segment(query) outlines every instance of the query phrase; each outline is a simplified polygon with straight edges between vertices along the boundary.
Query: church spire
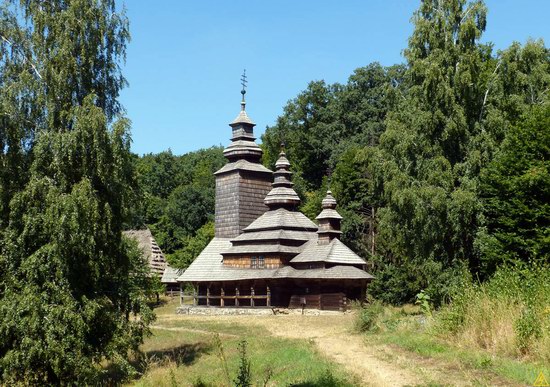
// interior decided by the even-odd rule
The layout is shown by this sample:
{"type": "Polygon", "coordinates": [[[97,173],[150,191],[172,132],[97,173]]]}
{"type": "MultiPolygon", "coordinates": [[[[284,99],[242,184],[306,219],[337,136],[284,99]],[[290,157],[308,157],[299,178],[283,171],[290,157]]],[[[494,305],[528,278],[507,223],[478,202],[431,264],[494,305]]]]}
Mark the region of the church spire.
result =
{"type": "Polygon", "coordinates": [[[247,83],[248,83],[245,69],[241,78],[242,89],[241,92],[242,97],[241,102],[241,109],[237,117],[229,124],[232,128],[232,142],[224,151],[224,156],[231,162],[243,159],[253,162],[259,163],[262,155],[262,149],[256,144],[253,129],[256,124],[249,117],[246,112],[246,103],[245,98],[247,83]]]}
{"type": "Polygon", "coordinates": [[[319,221],[318,236],[318,244],[328,244],[335,238],[339,238],[341,233],[340,228],[342,217],[335,209],[337,203],[330,190],[328,190],[326,195],[322,202],[322,212],[315,218],[319,221]]]}
{"type": "Polygon", "coordinates": [[[274,181],[272,185],[272,189],[265,198],[264,203],[272,210],[281,207],[295,209],[300,203],[300,199],[292,187],[294,185],[291,181],[290,163],[286,157],[284,150],[284,144],[281,144],[281,151],[278,159],[275,165],[276,169],[274,173],[274,181]]]}

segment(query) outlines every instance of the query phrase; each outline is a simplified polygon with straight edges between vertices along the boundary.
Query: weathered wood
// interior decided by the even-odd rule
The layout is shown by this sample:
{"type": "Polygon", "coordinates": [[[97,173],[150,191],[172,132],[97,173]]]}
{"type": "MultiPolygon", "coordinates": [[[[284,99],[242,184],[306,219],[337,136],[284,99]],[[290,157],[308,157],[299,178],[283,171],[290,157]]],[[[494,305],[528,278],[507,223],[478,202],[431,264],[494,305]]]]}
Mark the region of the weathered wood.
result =
{"type": "Polygon", "coordinates": [[[224,307],[224,303],[225,295],[224,289],[225,288],[221,287],[221,291],[220,304],[221,307],[224,307]]]}
{"type": "Polygon", "coordinates": [[[207,289],[207,294],[206,298],[207,306],[210,306],[210,284],[208,284],[207,289]]]}
{"type": "Polygon", "coordinates": [[[237,286],[235,289],[235,306],[239,307],[239,289],[237,286]]]}
{"type": "Polygon", "coordinates": [[[193,285],[193,296],[194,294],[193,302],[194,306],[197,306],[198,304],[198,299],[197,295],[198,297],[197,286],[199,285],[193,285]]]}
{"type": "Polygon", "coordinates": [[[271,287],[267,286],[267,297],[266,306],[269,307],[271,306],[271,293],[270,288],[271,287]]]}
{"type": "Polygon", "coordinates": [[[268,208],[264,205],[263,200],[271,188],[272,176],[268,173],[249,173],[237,169],[226,173],[216,176],[215,232],[216,237],[225,237],[230,238],[238,236],[243,229],[265,212],[268,208]]]}
{"type": "MultiPolygon", "coordinates": [[[[251,268],[251,261],[253,256],[257,258],[260,255],[249,254],[251,255],[233,256],[228,256],[224,257],[223,261],[223,265],[228,267],[243,268],[251,268]]],[[[261,268],[270,269],[279,268],[284,266],[284,263],[281,257],[261,254],[264,258],[264,267],[261,268]]]]}
{"type": "Polygon", "coordinates": [[[250,306],[252,307],[256,306],[254,304],[254,297],[255,295],[254,290],[254,286],[251,286],[251,293],[250,302],[250,306]]]}
{"type": "MultiPolygon", "coordinates": [[[[218,299],[231,300],[237,299],[246,300],[252,299],[261,300],[266,299],[269,297],[266,295],[253,295],[255,296],[247,295],[242,295],[238,296],[234,295],[229,295],[219,296],[211,295],[208,297],[212,300],[218,299]]],[[[181,297],[186,298],[207,299],[207,295],[199,295],[195,296],[189,295],[184,295],[181,297]]]]}

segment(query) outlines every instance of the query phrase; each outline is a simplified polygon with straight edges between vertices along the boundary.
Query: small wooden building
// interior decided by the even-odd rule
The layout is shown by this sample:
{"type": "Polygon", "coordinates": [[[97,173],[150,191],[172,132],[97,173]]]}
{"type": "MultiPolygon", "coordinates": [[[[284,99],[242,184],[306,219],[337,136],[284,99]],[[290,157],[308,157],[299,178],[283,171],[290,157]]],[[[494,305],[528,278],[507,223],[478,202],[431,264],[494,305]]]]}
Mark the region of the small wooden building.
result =
{"type": "Polygon", "coordinates": [[[255,125],[245,112],[244,93],[240,113],[231,124],[233,135],[231,144],[223,151],[228,163],[216,173],[215,237],[187,269],[176,279],[183,288],[187,284],[192,284],[194,290],[193,301],[195,305],[223,307],[279,307],[345,310],[351,300],[364,300],[367,285],[374,277],[365,271],[367,263],[339,240],[341,216],[336,210],[336,201],[329,190],[322,204],[322,211],[317,218],[317,225],[296,209],[301,201],[292,187],[290,164],[283,150],[280,155],[274,173],[261,164],[262,149],[255,143],[253,131],[255,125]]]}
{"type": "Polygon", "coordinates": [[[151,233],[150,229],[144,229],[142,230],[130,230],[122,232],[124,235],[137,241],[138,245],[143,254],[144,260],[148,264],[151,274],[158,276],[159,278],[163,275],[167,265],[164,255],[151,233]]]}

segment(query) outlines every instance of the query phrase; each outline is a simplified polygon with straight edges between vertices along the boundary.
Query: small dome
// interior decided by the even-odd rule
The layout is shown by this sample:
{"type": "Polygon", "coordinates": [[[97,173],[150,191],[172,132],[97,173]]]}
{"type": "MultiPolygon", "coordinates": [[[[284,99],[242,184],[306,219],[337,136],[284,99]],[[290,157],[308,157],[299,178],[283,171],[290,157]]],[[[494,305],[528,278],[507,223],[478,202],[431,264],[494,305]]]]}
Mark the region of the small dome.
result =
{"type": "Polygon", "coordinates": [[[276,163],[276,169],[274,173],[274,181],[272,185],[273,187],[264,200],[264,202],[271,210],[280,207],[290,207],[294,208],[300,204],[300,199],[296,192],[292,189],[293,184],[290,179],[292,174],[289,170],[290,166],[290,162],[288,160],[284,151],[280,151],[279,158],[276,163]]]}

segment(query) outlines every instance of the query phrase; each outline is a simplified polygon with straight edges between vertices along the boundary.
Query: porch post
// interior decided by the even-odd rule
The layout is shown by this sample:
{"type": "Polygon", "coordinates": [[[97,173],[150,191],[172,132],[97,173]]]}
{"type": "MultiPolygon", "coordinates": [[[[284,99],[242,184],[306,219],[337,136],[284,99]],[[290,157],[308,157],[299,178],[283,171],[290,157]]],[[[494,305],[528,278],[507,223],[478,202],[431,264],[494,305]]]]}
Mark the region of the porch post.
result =
{"type": "Polygon", "coordinates": [[[221,288],[221,292],[220,305],[222,307],[224,307],[224,300],[225,294],[224,289],[222,284],[221,288]]]}
{"type": "Polygon", "coordinates": [[[270,288],[271,287],[267,286],[267,299],[266,303],[267,307],[270,307],[271,305],[271,293],[270,288]]]}
{"type": "Polygon", "coordinates": [[[255,294],[254,287],[255,286],[251,286],[251,291],[250,306],[253,307],[255,306],[254,299],[255,294]]]}
{"type": "Polygon", "coordinates": [[[207,301],[207,306],[210,306],[210,288],[211,284],[209,283],[207,286],[207,296],[206,303],[207,301]]]}
{"type": "Polygon", "coordinates": [[[184,301],[184,299],[183,294],[184,296],[183,288],[183,284],[181,283],[179,283],[179,287],[180,291],[179,289],[180,301],[180,305],[183,305],[184,301]]]}
{"type": "Polygon", "coordinates": [[[197,284],[193,284],[193,305],[196,306],[199,304],[197,296],[198,290],[199,285],[197,284]]]}
{"type": "Polygon", "coordinates": [[[240,295],[238,285],[235,289],[235,296],[236,294],[235,302],[235,306],[238,307],[239,305],[239,298],[238,298],[240,295]]]}

